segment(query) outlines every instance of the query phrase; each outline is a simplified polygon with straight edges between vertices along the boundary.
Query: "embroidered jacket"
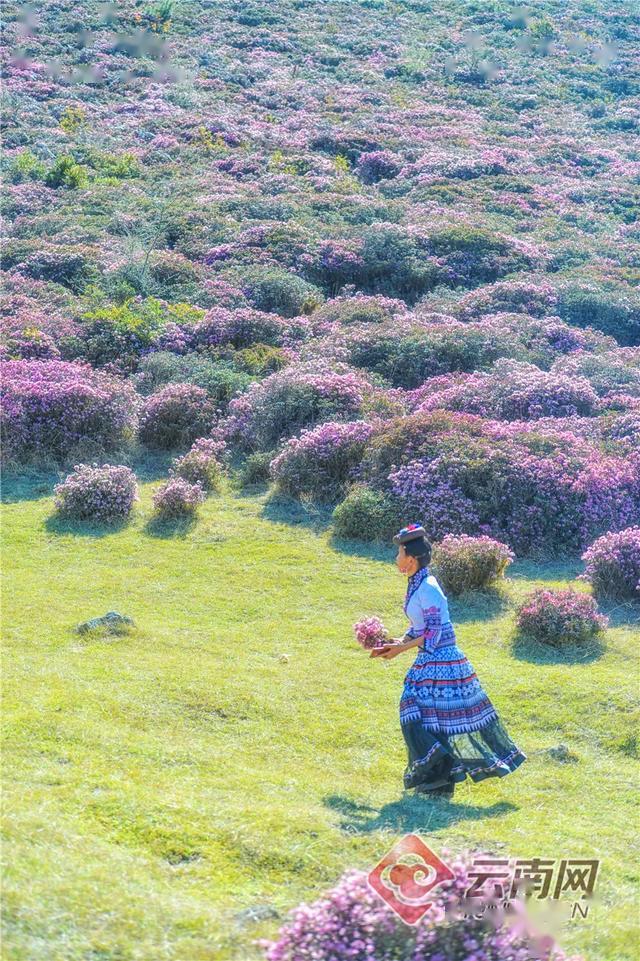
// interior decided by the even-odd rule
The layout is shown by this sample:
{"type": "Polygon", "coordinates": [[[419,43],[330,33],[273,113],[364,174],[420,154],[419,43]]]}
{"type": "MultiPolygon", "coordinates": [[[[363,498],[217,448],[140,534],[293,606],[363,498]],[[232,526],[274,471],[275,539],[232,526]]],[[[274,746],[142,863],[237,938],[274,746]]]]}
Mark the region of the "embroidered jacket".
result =
{"type": "Polygon", "coordinates": [[[447,599],[434,576],[425,567],[409,578],[404,606],[404,610],[411,622],[411,627],[405,632],[408,637],[414,638],[422,637],[423,639],[419,649],[431,653],[437,647],[444,626],[450,624],[450,618],[447,599]]]}

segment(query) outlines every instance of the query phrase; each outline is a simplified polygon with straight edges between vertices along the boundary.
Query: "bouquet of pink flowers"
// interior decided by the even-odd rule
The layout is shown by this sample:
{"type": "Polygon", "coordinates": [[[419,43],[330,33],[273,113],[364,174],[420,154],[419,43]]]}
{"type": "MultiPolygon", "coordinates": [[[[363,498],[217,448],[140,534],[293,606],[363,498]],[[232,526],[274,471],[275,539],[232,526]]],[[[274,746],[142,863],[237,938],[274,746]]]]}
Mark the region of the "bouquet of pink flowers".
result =
{"type": "Polygon", "coordinates": [[[372,617],[358,622],[354,626],[355,637],[358,643],[365,649],[374,649],[384,646],[389,640],[389,633],[382,623],[378,618],[372,617]]]}

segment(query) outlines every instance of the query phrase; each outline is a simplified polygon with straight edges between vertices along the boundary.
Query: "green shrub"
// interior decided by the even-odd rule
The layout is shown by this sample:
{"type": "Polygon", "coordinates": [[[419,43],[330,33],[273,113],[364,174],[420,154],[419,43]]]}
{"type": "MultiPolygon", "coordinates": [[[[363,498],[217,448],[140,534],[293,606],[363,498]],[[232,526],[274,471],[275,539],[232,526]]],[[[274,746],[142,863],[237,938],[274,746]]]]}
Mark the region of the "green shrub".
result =
{"type": "Polygon", "coordinates": [[[253,305],[262,311],[276,313],[287,318],[310,313],[322,302],[323,296],[319,289],[296,275],[277,268],[263,268],[246,273],[242,279],[242,286],[253,305]]]}
{"type": "Polygon", "coordinates": [[[640,299],[636,293],[596,288],[584,285],[566,286],[559,291],[557,314],[569,323],[584,327],[589,326],[594,327],[615,338],[621,345],[632,346],[640,342],[640,299]]]}
{"type": "Polygon", "coordinates": [[[21,271],[34,279],[53,282],[65,287],[77,294],[82,293],[89,284],[96,282],[99,278],[98,266],[91,252],[82,248],[61,246],[41,250],[32,254],[21,264],[21,271]]]}
{"type": "Polygon", "coordinates": [[[333,517],[335,535],[340,538],[368,541],[380,541],[391,542],[391,538],[403,525],[403,515],[401,505],[392,497],[373,490],[363,485],[354,486],[347,496],[334,510],[333,517]]]}
{"type": "Polygon", "coordinates": [[[242,486],[249,486],[268,482],[270,478],[270,464],[275,455],[275,451],[268,451],[266,452],[258,452],[250,454],[245,460],[240,471],[239,479],[242,486]]]}
{"type": "Polygon", "coordinates": [[[234,358],[235,363],[250,375],[262,377],[281,369],[288,364],[289,360],[281,348],[261,343],[257,343],[238,351],[234,358]]]}
{"type": "Polygon", "coordinates": [[[68,155],[61,155],[56,161],[45,177],[45,184],[52,188],[61,188],[72,189],[84,187],[87,182],[87,173],[85,168],[78,164],[72,156],[68,155]]]}
{"type": "Polygon", "coordinates": [[[193,352],[183,355],[178,355],[165,351],[150,353],[141,360],[136,378],[137,387],[142,394],[149,394],[170,383],[189,383],[204,389],[217,408],[225,410],[231,398],[245,391],[252,382],[251,375],[233,369],[227,361],[217,361],[202,354],[193,352]]]}
{"type": "Polygon", "coordinates": [[[26,181],[43,181],[46,175],[46,167],[44,163],[38,159],[36,155],[30,150],[23,150],[14,159],[9,167],[8,178],[12,183],[22,183],[26,181]]]}

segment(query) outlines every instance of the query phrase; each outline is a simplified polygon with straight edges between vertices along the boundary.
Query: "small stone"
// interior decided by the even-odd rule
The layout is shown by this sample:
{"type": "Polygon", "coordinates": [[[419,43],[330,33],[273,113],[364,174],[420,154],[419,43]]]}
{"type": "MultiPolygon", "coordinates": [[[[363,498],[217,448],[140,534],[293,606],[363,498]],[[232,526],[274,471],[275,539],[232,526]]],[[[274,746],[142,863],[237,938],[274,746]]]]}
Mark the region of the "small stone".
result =
{"type": "Polygon", "coordinates": [[[279,661],[283,663],[288,663],[290,659],[290,658],[289,654],[281,653],[278,658],[279,661]]]}
{"type": "Polygon", "coordinates": [[[579,759],[565,744],[560,744],[548,749],[548,753],[551,758],[562,763],[574,763],[579,759]]]}
{"type": "Polygon", "coordinates": [[[101,617],[97,617],[81,623],[76,628],[77,632],[82,635],[86,634],[94,630],[105,629],[108,634],[120,634],[125,633],[129,628],[134,626],[134,620],[130,617],[126,615],[122,615],[115,611],[111,611],[101,617]]]}
{"type": "Polygon", "coordinates": [[[234,918],[240,927],[245,927],[259,922],[265,920],[279,918],[279,913],[273,906],[265,904],[255,904],[235,913],[234,918]]]}

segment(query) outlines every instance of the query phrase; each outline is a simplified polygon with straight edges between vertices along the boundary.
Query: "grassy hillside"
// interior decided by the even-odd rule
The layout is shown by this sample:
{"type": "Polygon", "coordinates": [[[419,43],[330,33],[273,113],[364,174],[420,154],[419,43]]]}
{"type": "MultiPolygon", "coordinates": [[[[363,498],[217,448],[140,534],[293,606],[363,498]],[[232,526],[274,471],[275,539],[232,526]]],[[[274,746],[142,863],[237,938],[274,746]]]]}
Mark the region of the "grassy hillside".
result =
{"type": "Polygon", "coordinates": [[[415,829],[438,849],[471,846],[522,857],[601,857],[600,898],[588,919],[569,924],[561,941],[594,961],[619,961],[635,957],[632,934],[635,864],[633,706],[637,673],[637,610],[615,609],[605,648],[580,656],[548,657],[513,643],[512,604],[526,590],[537,584],[562,585],[576,574],[578,565],[517,563],[502,598],[468,597],[452,606],[459,639],[519,746],[529,755],[521,770],[501,781],[459,786],[454,802],[424,802],[401,792],[404,753],[396,709],[407,658],[386,664],[368,660],[352,641],[351,624],[363,614],[378,614],[396,631],[404,627],[401,603],[404,586],[385,551],[332,542],[323,520],[255,493],[242,497],[230,491],[205,503],[199,525],[167,536],[148,526],[152,482],[145,485],[135,522],[113,533],[62,528],[49,522],[52,506],[46,482],[6,482],[4,623],[5,631],[5,949],[6,961],[166,961],[260,957],[252,939],[273,933],[287,909],[332,884],[347,866],[371,867],[400,834],[415,829]],[[83,639],[72,631],[78,622],[112,608],[134,616],[137,627],[128,637],[83,639]],[[555,760],[547,750],[564,743],[574,759],[555,760]]]}

